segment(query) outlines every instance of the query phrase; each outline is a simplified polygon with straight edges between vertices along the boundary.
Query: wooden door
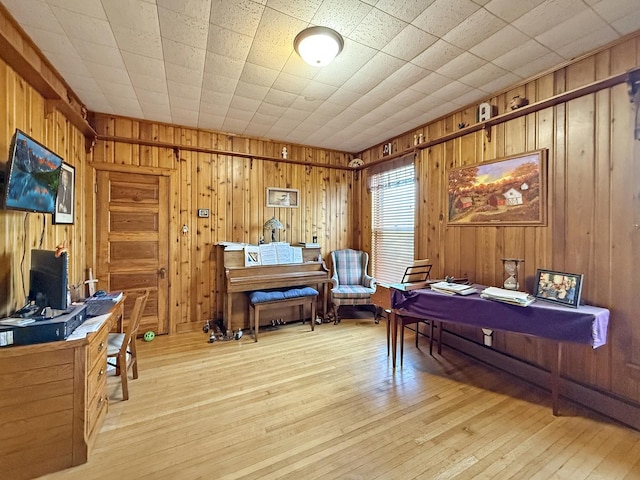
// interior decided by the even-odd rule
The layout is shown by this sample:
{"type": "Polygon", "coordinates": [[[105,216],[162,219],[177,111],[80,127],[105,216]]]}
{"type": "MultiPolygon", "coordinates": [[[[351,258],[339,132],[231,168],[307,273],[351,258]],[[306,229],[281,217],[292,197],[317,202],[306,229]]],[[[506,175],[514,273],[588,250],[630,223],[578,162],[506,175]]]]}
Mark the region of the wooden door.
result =
{"type": "Polygon", "coordinates": [[[150,288],[150,295],[141,321],[140,332],[151,330],[158,334],[169,333],[168,311],[169,285],[168,253],[169,195],[169,178],[160,175],[116,172],[99,170],[97,174],[96,253],[96,277],[100,280],[96,288],[111,291],[122,291],[129,297],[125,303],[125,318],[129,317],[135,298],[146,288],[150,288]]]}

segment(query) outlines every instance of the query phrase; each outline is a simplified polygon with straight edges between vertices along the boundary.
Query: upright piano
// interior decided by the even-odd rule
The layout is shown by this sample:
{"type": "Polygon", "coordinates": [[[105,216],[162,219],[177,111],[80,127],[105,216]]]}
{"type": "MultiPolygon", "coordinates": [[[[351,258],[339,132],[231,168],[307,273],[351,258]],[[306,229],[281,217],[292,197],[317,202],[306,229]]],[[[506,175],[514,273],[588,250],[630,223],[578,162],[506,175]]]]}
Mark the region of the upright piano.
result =
{"type": "Polygon", "coordinates": [[[248,314],[248,301],[246,292],[257,290],[302,286],[310,286],[316,288],[320,293],[319,300],[321,304],[319,310],[325,316],[327,312],[328,285],[331,281],[329,271],[321,257],[320,248],[303,248],[303,263],[252,266],[244,267],[244,250],[232,250],[219,246],[222,250],[225,277],[224,282],[224,303],[223,314],[225,325],[228,331],[249,327],[248,314]]]}

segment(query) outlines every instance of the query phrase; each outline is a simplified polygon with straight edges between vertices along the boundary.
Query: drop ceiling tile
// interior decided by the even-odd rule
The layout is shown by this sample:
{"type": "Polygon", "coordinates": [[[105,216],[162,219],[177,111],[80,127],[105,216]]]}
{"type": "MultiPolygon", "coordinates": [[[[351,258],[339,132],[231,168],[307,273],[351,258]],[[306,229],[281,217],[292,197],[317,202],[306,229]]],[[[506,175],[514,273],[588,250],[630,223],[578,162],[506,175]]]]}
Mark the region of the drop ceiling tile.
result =
{"type": "Polygon", "coordinates": [[[131,82],[129,74],[124,68],[118,68],[97,64],[90,62],[85,62],[86,66],[93,76],[95,78],[100,82],[107,82],[120,85],[131,86],[131,82]]]}
{"type": "Polygon", "coordinates": [[[128,71],[155,77],[165,77],[166,75],[164,61],[161,59],[153,58],[129,52],[122,52],[122,57],[125,65],[128,71]]]}
{"type": "Polygon", "coordinates": [[[252,84],[243,81],[239,81],[236,88],[235,95],[238,95],[262,101],[268,92],[269,91],[269,87],[252,84]]]}
{"type": "Polygon", "coordinates": [[[278,76],[274,82],[272,88],[282,91],[295,94],[300,95],[306,86],[309,82],[309,80],[304,78],[293,75],[287,74],[289,73],[280,72],[278,76]]]}
{"type": "Polygon", "coordinates": [[[223,131],[235,132],[239,131],[242,132],[248,126],[248,121],[243,120],[239,120],[226,117],[222,127],[223,131]]]}
{"type": "Polygon", "coordinates": [[[283,107],[289,107],[298,97],[297,95],[273,89],[270,89],[266,95],[263,100],[266,103],[283,107]]]}
{"type": "Polygon", "coordinates": [[[110,0],[102,3],[108,19],[111,24],[120,28],[142,32],[159,36],[159,23],[157,7],[154,3],[132,0],[110,0]]]}
{"type": "Polygon", "coordinates": [[[115,47],[94,44],[90,42],[74,42],[74,47],[75,49],[83,60],[112,66],[119,68],[124,68],[124,62],[120,50],[115,47]]]}
{"type": "Polygon", "coordinates": [[[310,22],[311,20],[322,3],[322,0],[299,0],[294,2],[290,0],[270,0],[266,3],[269,8],[306,22],[310,22]]]}
{"type": "Polygon", "coordinates": [[[261,103],[257,109],[255,114],[259,114],[268,115],[273,117],[280,118],[287,110],[287,108],[279,106],[275,106],[270,104],[261,103]]]}
{"type": "Polygon", "coordinates": [[[117,42],[121,50],[152,58],[163,59],[163,52],[162,43],[158,33],[151,33],[114,25],[112,23],[112,29],[117,42]]]}
{"type": "Polygon", "coordinates": [[[452,99],[452,103],[454,103],[461,107],[464,107],[478,102],[486,98],[486,92],[477,89],[473,89],[466,93],[460,95],[452,99]]]}
{"type": "Polygon", "coordinates": [[[257,31],[247,57],[247,61],[252,63],[269,67],[280,71],[293,52],[293,39],[298,32],[307,26],[306,22],[301,21],[267,8],[262,17],[258,31],[257,31]]]}
{"type": "Polygon", "coordinates": [[[233,31],[243,35],[252,36],[255,34],[265,9],[264,5],[267,2],[261,4],[257,2],[248,0],[211,0],[211,10],[210,23],[233,31]]]}
{"type": "Polygon", "coordinates": [[[302,92],[301,96],[306,98],[308,97],[314,99],[326,100],[328,98],[337,90],[337,87],[312,80],[307,85],[302,92]]]}
{"type": "Polygon", "coordinates": [[[181,109],[182,108],[171,108],[171,115],[174,123],[181,126],[192,127],[196,127],[198,120],[198,113],[197,111],[181,109]]]}
{"type": "Polygon", "coordinates": [[[520,0],[516,1],[512,0],[491,0],[483,7],[498,17],[510,23],[512,22],[530,10],[546,1],[544,0],[520,0]]]}
{"type": "Polygon", "coordinates": [[[630,34],[638,29],[638,25],[640,25],[640,9],[617,20],[612,22],[612,27],[621,35],[630,34]]]}
{"type": "Polygon", "coordinates": [[[536,36],[536,40],[550,49],[557,52],[560,48],[585,36],[588,36],[605,25],[604,21],[596,14],[591,10],[584,10],[540,35],[536,36]]]}
{"type": "Polygon", "coordinates": [[[461,22],[441,38],[451,44],[463,49],[469,49],[506,26],[506,22],[493,15],[484,9],[480,9],[461,22]]]}
{"type": "Polygon", "coordinates": [[[125,97],[121,96],[109,102],[116,111],[120,111],[125,110],[129,113],[126,114],[134,117],[139,118],[141,114],[141,109],[140,109],[138,101],[136,97],[125,97]]]}
{"type": "Polygon", "coordinates": [[[593,10],[607,22],[614,22],[622,19],[628,16],[636,15],[640,9],[640,5],[637,1],[623,0],[602,0],[593,3],[593,10]]]}
{"type": "MultiPolygon", "coordinates": [[[[376,49],[360,44],[349,39],[345,39],[345,46],[343,51],[329,66],[319,69],[315,68],[313,71],[314,75],[310,78],[323,83],[340,87],[354,75],[359,70],[379,53],[376,49]]],[[[308,67],[313,69],[315,67],[308,67]]]]}
{"type": "Polygon", "coordinates": [[[328,102],[345,107],[349,106],[362,97],[362,94],[349,90],[345,88],[340,88],[328,98],[328,102]]]}
{"type": "Polygon", "coordinates": [[[204,65],[206,56],[206,50],[183,44],[164,38],[162,41],[165,62],[179,65],[194,70],[202,69],[204,65]]]}
{"type": "Polygon", "coordinates": [[[439,74],[451,78],[459,78],[486,64],[486,61],[468,52],[465,52],[460,55],[438,69],[435,72],[439,74]]]}
{"type": "Polygon", "coordinates": [[[322,25],[334,29],[344,37],[349,36],[352,32],[366,16],[371,11],[372,6],[364,2],[356,0],[346,2],[343,0],[324,0],[311,21],[312,25],[322,25]]]}
{"type": "Polygon", "coordinates": [[[445,100],[449,100],[450,99],[454,100],[458,97],[467,93],[473,89],[469,86],[462,83],[458,81],[453,81],[433,92],[433,96],[437,98],[441,98],[445,100]]]}
{"type": "Polygon", "coordinates": [[[439,39],[422,53],[413,59],[411,63],[415,64],[427,70],[435,71],[450,61],[462,54],[464,50],[454,46],[443,40],[439,39]]]}
{"type": "Polygon", "coordinates": [[[160,92],[153,91],[148,89],[136,88],[135,91],[136,96],[143,108],[147,106],[161,106],[169,108],[169,101],[167,95],[160,92]]]}
{"type": "Polygon", "coordinates": [[[183,100],[194,100],[199,102],[201,93],[201,88],[170,80],[167,82],[167,86],[170,99],[177,97],[183,100]]]}
{"type": "Polygon", "coordinates": [[[416,83],[410,88],[413,90],[419,92],[423,94],[430,95],[435,91],[450,83],[452,79],[444,76],[435,72],[428,75],[423,79],[416,83]]]}
{"type": "Polygon", "coordinates": [[[112,82],[104,78],[98,78],[97,82],[101,90],[107,97],[111,96],[110,103],[113,104],[121,99],[124,99],[128,101],[132,99],[136,99],[137,97],[133,88],[130,84],[121,84],[112,82]]]}
{"type": "Polygon", "coordinates": [[[117,47],[110,25],[106,19],[99,19],[76,13],[60,8],[54,6],[54,12],[66,34],[72,39],[83,41],[88,41],[97,45],[104,45],[113,47],[117,47]]]}
{"type": "Polygon", "coordinates": [[[524,78],[531,76],[513,73],[509,73],[492,81],[482,86],[482,90],[490,94],[500,91],[514,84],[520,82],[524,78]]]}
{"type": "Polygon", "coordinates": [[[166,80],[177,82],[199,89],[202,87],[203,78],[202,69],[196,70],[187,68],[180,65],[176,65],[171,63],[166,63],[166,80]]]}
{"type": "MultiPolygon", "coordinates": [[[[52,6],[61,7],[69,11],[96,18],[106,20],[107,18],[101,0],[48,0],[48,3],[52,6]]],[[[25,0],[16,0],[21,3],[25,3],[25,0]]],[[[7,4],[7,1],[3,0],[3,3],[7,4]]]]}
{"type": "Polygon", "coordinates": [[[429,33],[438,37],[442,37],[450,30],[458,25],[481,7],[469,0],[435,0],[432,4],[421,13],[412,23],[412,24],[429,33]]]}
{"type": "Polygon", "coordinates": [[[300,123],[310,118],[316,118],[316,114],[317,110],[312,113],[305,111],[293,108],[288,108],[283,112],[282,117],[289,119],[294,122],[300,123]]]}
{"type": "Polygon", "coordinates": [[[375,4],[376,8],[385,12],[390,15],[409,23],[413,21],[424,9],[434,2],[434,0],[381,0],[375,4]]]}
{"type": "Polygon", "coordinates": [[[437,41],[437,37],[423,31],[412,25],[408,25],[382,49],[383,52],[406,61],[411,60],[431,45],[437,41]]]}
{"type": "Polygon", "coordinates": [[[407,23],[396,18],[375,8],[374,7],[365,17],[356,28],[349,34],[349,38],[357,42],[362,43],[379,50],[383,48],[407,26],[407,23]]]}
{"type": "Polygon", "coordinates": [[[228,77],[209,73],[205,73],[202,82],[204,88],[216,91],[220,93],[229,94],[233,94],[237,86],[238,80],[228,77]]]}
{"type": "Polygon", "coordinates": [[[266,136],[268,131],[272,127],[269,125],[265,125],[257,123],[254,118],[251,123],[247,127],[244,131],[245,134],[251,136],[258,137],[258,138],[266,136]]]}
{"type": "MultiPolygon", "coordinates": [[[[515,50],[512,50],[494,59],[492,63],[508,71],[512,71],[522,66],[550,53],[550,50],[535,40],[530,40],[515,50]]],[[[562,61],[561,57],[557,56],[560,61],[562,61]]]]}
{"type": "Polygon", "coordinates": [[[415,90],[410,89],[406,89],[398,94],[391,98],[390,101],[397,105],[404,107],[409,107],[414,105],[418,101],[424,97],[424,94],[415,90]]]}
{"type": "Polygon", "coordinates": [[[491,61],[503,54],[513,50],[517,50],[522,45],[529,41],[529,37],[510,25],[508,25],[471,47],[469,51],[475,55],[486,60],[491,61]]]}
{"type": "Polygon", "coordinates": [[[214,73],[236,79],[239,79],[240,76],[244,67],[244,62],[238,59],[234,59],[210,52],[207,52],[206,57],[204,71],[207,73],[214,73]]]}
{"type": "Polygon", "coordinates": [[[201,111],[199,115],[198,122],[198,127],[202,129],[208,130],[212,130],[221,131],[223,126],[225,116],[212,113],[209,113],[205,111],[201,111]]]}
{"type": "Polygon", "coordinates": [[[566,41],[568,42],[555,50],[561,56],[567,59],[570,59],[575,57],[586,51],[589,51],[598,47],[599,46],[612,42],[618,38],[618,35],[614,29],[606,24],[597,29],[595,28],[589,30],[589,34],[576,39],[573,41],[566,41]]]}
{"type": "MultiPolygon", "coordinates": [[[[208,23],[211,7],[211,1],[193,0],[156,0],[157,6],[183,15],[191,16],[195,18],[206,18],[208,23]]],[[[60,1],[67,1],[65,0],[57,0],[60,1]]]]}
{"type": "Polygon", "coordinates": [[[318,100],[308,100],[301,97],[297,97],[293,103],[291,104],[291,108],[295,108],[303,111],[312,112],[317,109],[322,102],[318,100]]]}
{"type": "Polygon", "coordinates": [[[246,63],[243,71],[240,77],[241,81],[252,84],[268,87],[272,86],[279,73],[278,71],[263,67],[263,66],[250,63],[246,63]]]}
{"type": "Polygon", "coordinates": [[[514,26],[526,34],[532,37],[537,36],[571,18],[588,8],[582,0],[544,0],[546,1],[524,14],[513,22],[514,26]]]}
{"type": "Polygon", "coordinates": [[[252,37],[217,26],[211,26],[208,33],[207,50],[209,52],[233,59],[244,61],[248,54],[251,47],[252,37]]]}
{"type": "Polygon", "coordinates": [[[178,13],[174,11],[162,8],[158,8],[158,13],[162,37],[179,43],[188,45],[202,49],[206,48],[209,29],[209,24],[206,19],[198,18],[178,13]]]}
{"type": "Polygon", "coordinates": [[[166,96],[168,93],[168,89],[166,79],[164,76],[161,77],[149,75],[137,72],[128,72],[133,86],[137,89],[142,89],[166,96]]]}
{"type": "Polygon", "coordinates": [[[271,126],[278,120],[279,116],[266,114],[261,112],[259,108],[253,118],[255,123],[262,125],[266,125],[271,126]]]}
{"type": "Polygon", "coordinates": [[[401,66],[405,62],[379,51],[374,57],[352,76],[349,80],[344,83],[344,88],[363,93],[365,93],[390,75],[401,66]]]}
{"type": "Polygon", "coordinates": [[[2,2],[11,12],[13,17],[18,19],[23,28],[27,27],[28,30],[37,29],[54,33],[62,34],[63,30],[51,7],[43,0],[3,0],[2,2]],[[38,15],[33,15],[33,12],[38,12],[38,15]]]}
{"type": "Polygon", "coordinates": [[[216,106],[218,108],[222,108],[227,109],[232,99],[227,94],[223,94],[215,91],[204,89],[201,94],[201,98],[200,100],[202,105],[216,106]]]}
{"type": "Polygon", "coordinates": [[[481,88],[488,83],[489,83],[510,73],[494,64],[489,63],[479,67],[473,71],[459,78],[459,81],[474,88],[481,88]]]}

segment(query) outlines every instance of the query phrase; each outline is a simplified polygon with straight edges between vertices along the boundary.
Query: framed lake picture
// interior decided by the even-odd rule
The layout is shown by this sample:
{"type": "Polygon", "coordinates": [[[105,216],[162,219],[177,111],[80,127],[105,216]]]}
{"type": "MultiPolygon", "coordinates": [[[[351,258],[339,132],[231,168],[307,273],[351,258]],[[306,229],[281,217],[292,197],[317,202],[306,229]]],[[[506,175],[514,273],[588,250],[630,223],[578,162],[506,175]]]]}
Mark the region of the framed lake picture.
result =
{"type": "Polygon", "coordinates": [[[508,225],[544,225],[546,221],[546,177],[547,159],[546,150],[539,150],[479,164],[454,168],[448,171],[447,205],[448,209],[447,224],[455,226],[508,225]]]}

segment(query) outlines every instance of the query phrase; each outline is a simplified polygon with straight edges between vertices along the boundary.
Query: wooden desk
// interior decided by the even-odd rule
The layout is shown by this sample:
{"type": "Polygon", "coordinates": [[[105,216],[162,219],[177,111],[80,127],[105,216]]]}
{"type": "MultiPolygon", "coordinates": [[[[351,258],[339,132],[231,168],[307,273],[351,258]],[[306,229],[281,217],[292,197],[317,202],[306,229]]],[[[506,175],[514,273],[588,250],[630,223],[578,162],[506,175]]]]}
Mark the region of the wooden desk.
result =
{"type": "Polygon", "coordinates": [[[327,284],[331,282],[330,273],[325,264],[321,259],[319,248],[303,248],[303,263],[254,266],[244,267],[244,252],[240,250],[230,250],[220,246],[219,254],[224,265],[223,317],[227,330],[231,332],[239,327],[244,328],[250,327],[248,318],[249,308],[246,292],[256,290],[301,286],[310,286],[315,287],[321,292],[321,313],[326,316],[328,295],[327,284]]]}
{"type": "Polygon", "coordinates": [[[113,324],[121,320],[123,313],[123,302],[118,302],[109,314],[90,319],[76,329],[67,340],[29,345],[0,348],[0,443],[1,447],[0,470],[3,479],[24,479],[37,477],[86,462],[91,448],[108,410],[106,383],[106,368],[107,336],[113,324]],[[96,323],[89,331],[87,323],[92,321],[96,323]]]}
{"type": "MultiPolygon", "coordinates": [[[[577,308],[566,307],[542,301],[538,301],[526,307],[516,306],[481,298],[479,294],[466,296],[442,294],[428,289],[405,291],[391,288],[392,367],[396,368],[396,350],[398,317],[402,315],[444,322],[464,324],[477,327],[529,335],[554,341],[557,349],[556,360],[553,364],[551,374],[552,406],[554,415],[558,414],[559,376],[562,357],[562,344],[567,342],[589,345],[596,348],[606,343],[609,317],[609,310],[591,306],[581,306],[577,308]]],[[[475,285],[480,293],[486,286],[475,285]]]]}

